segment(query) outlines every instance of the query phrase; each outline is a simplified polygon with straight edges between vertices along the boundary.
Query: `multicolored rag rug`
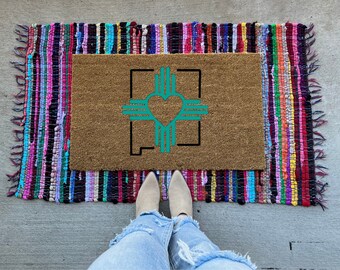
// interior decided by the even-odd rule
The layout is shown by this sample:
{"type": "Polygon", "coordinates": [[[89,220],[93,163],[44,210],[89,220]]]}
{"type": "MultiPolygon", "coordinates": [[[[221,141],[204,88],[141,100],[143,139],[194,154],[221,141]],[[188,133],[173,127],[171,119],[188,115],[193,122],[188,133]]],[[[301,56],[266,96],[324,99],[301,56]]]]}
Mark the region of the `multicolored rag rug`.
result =
{"type": "MultiPolygon", "coordinates": [[[[72,76],[72,54],[141,54],[198,53],[231,53],[235,52],[250,53],[259,52],[262,57],[262,82],[266,164],[266,171],[235,171],[221,170],[217,171],[185,170],[183,172],[195,200],[210,202],[269,203],[310,206],[317,205],[324,207],[323,200],[325,168],[315,163],[326,156],[320,147],[325,139],[316,129],[325,122],[323,111],[312,110],[313,105],[321,101],[321,88],[317,81],[309,76],[318,68],[315,52],[311,48],[315,40],[312,25],[308,27],[298,23],[274,24],[248,23],[232,24],[181,23],[141,25],[134,22],[123,22],[115,24],[109,23],[89,24],[85,23],[36,25],[28,26],[18,25],[16,29],[17,39],[22,45],[15,48],[15,54],[23,60],[11,63],[20,73],[15,77],[19,88],[14,111],[23,113],[13,117],[11,121],[19,127],[14,132],[17,145],[13,147],[11,162],[19,169],[8,178],[13,183],[8,193],[24,199],[40,199],[65,203],[85,201],[133,202],[148,171],[71,171],[69,166],[72,76]]],[[[157,171],[162,201],[167,199],[167,191],[171,176],[171,171],[157,171]]]]}

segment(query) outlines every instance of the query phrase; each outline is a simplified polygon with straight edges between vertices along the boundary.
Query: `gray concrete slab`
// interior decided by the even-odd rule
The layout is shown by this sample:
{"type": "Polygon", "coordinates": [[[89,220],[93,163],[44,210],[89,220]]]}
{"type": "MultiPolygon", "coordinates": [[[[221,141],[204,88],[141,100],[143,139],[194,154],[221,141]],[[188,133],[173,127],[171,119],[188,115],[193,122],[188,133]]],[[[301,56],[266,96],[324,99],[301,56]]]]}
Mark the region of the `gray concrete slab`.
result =
{"type": "MultiPolygon", "coordinates": [[[[327,138],[324,148],[328,155],[324,165],[329,168],[327,199],[329,209],[324,212],[318,207],[305,208],[276,205],[251,205],[195,203],[195,218],[201,223],[201,227],[214,242],[224,249],[231,249],[243,253],[248,252],[260,269],[340,269],[340,184],[339,180],[340,174],[340,101],[338,91],[340,83],[339,69],[340,57],[338,46],[340,39],[339,17],[340,11],[340,2],[335,0],[300,0],[296,1],[260,0],[247,1],[243,0],[177,1],[86,0],[50,0],[0,0],[0,131],[0,269],[84,269],[102,252],[107,248],[108,241],[125,226],[134,215],[134,205],[102,203],[82,203],[78,205],[59,205],[42,201],[25,201],[14,198],[6,198],[4,194],[7,186],[5,174],[12,172],[9,160],[9,149],[12,145],[12,125],[10,121],[12,102],[12,94],[17,90],[13,78],[15,71],[10,68],[9,61],[14,59],[12,49],[15,44],[14,25],[18,23],[39,23],[83,21],[88,22],[129,21],[134,20],[144,23],[166,23],[174,21],[235,22],[245,21],[274,22],[298,21],[306,24],[314,22],[317,33],[315,48],[319,54],[321,68],[315,75],[323,86],[323,102],[317,107],[326,111],[329,123],[319,129],[327,138]]],[[[166,210],[166,202],[161,207],[166,210]]]]}

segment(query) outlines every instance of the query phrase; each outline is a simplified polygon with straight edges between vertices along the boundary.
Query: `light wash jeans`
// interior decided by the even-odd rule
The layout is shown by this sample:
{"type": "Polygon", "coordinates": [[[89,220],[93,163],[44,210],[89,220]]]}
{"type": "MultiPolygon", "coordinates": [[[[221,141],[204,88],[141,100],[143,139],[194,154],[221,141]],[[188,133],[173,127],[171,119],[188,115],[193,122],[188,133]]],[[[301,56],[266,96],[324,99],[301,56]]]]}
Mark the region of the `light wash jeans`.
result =
{"type": "Polygon", "coordinates": [[[143,213],[128,225],[121,234],[117,235],[110,243],[110,248],[95,260],[89,268],[90,270],[113,269],[123,270],[133,269],[150,270],[183,269],[216,270],[222,269],[243,270],[256,269],[256,266],[250,262],[249,257],[244,257],[231,251],[221,251],[216,245],[212,243],[202,231],[200,231],[198,222],[189,217],[182,219],[176,218],[170,219],[161,215],[157,210],[143,213]]]}

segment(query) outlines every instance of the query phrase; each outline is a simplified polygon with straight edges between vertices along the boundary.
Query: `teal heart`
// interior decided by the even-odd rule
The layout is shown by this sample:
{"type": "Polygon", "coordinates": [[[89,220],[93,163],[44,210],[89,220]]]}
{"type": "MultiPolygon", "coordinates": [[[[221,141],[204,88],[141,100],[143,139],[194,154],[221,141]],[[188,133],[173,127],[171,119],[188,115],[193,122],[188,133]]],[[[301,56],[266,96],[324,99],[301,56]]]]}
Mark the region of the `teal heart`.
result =
{"type": "Polygon", "coordinates": [[[172,95],[174,96],[168,96],[168,97],[164,99],[163,96],[157,95],[153,95],[148,101],[148,107],[152,115],[165,127],[171,123],[177,116],[181,111],[183,106],[183,104],[182,99],[178,96],[172,95]]]}

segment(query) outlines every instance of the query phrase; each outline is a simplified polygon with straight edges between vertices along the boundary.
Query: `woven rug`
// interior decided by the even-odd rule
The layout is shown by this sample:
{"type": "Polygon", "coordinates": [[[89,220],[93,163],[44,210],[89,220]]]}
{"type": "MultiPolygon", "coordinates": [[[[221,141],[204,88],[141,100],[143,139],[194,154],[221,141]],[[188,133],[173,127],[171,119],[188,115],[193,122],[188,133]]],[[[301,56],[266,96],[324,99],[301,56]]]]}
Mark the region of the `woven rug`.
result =
{"type": "MultiPolygon", "coordinates": [[[[321,145],[325,139],[316,129],[325,122],[323,111],[313,110],[313,105],[321,101],[320,86],[316,80],[310,76],[318,67],[312,47],[314,40],[313,27],[295,23],[277,24],[246,23],[234,24],[175,23],[164,25],[158,24],[144,25],[123,22],[115,24],[108,23],[92,24],[85,23],[36,25],[28,26],[18,25],[16,31],[20,45],[13,50],[21,60],[12,63],[19,73],[15,77],[19,88],[16,98],[15,115],[11,121],[19,127],[14,130],[16,145],[12,149],[11,162],[19,169],[8,177],[12,184],[7,195],[27,199],[40,199],[64,203],[85,201],[134,202],[140,187],[148,171],[77,171],[69,169],[70,136],[72,76],[72,54],[134,54],[205,53],[260,53],[262,61],[262,86],[266,165],[266,169],[262,171],[199,170],[195,171],[187,170],[182,171],[195,200],[210,202],[269,203],[310,206],[317,205],[324,207],[323,193],[326,185],[322,181],[322,177],[326,175],[324,167],[315,163],[325,157],[321,145]]],[[[167,199],[167,191],[171,176],[171,171],[157,171],[162,201],[167,199]]]]}

